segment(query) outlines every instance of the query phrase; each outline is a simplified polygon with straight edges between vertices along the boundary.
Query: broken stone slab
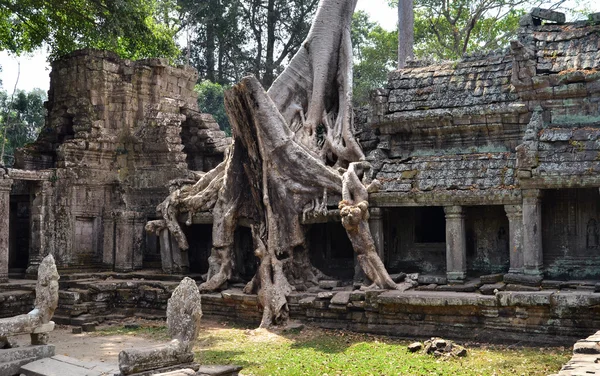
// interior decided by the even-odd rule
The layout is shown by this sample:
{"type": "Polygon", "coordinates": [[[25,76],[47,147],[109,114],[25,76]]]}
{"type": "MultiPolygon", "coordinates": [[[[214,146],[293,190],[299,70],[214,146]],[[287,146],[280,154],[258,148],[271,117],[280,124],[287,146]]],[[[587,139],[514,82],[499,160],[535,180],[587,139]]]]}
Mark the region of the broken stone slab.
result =
{"type": "Polygon", "coordinates": [[[420,342],[415,342],[408,345],[408,350],[411,352],[415,352],[419,351],[423,348],[423,344],[420,342]]]}
{"type": "Polygon", "coordinates": [[[176,339],[167,344],[163,344],[142,348],[136,348],[124,350],[119,353],[119,369],[123,375],[129,375],[181,364],[192,363],[194,359],[194,354],[187,350],[186,346],[176,339]]]}
{"type": "Polygon", "coordinates": [[[566,17],[564,13],[559,12],[547,9],[536,7],[531,9],[530,13],[532,17],[537,18],[543,20],[555,22],[561,24],[565,23],[566,17]]]}
{"type": "Polygon", "coordinates": [[[539,287],[528,286],[516,284],[506,284],[505,290],[508,291],[513,291],[520,292],[518,291],[525,292],[533,292],[540,291],[541,288],[539,287]]]}
{"type": "Polygon", "coordinates": [[[504,275],[504,282],[508,284],[512,284],[529,286],[536,287],[540,286],[543,279],[541,276],[534,276],[530,275],[518,274],[509,273],[504,275]]]}
{"type": "Polygon", "coordinates": [[[436,290],[443,291],[466,292],[474,292],[481,286],[481,282],[477,279],[475,280],[468,281],[463,284],[457,284],[441,285],[436,288],[436,290]]]}
{"type": "Polygon", "coordinates": [[[323,300],[327,300],[332,298],[334,295],[334,293],[332,292],[319,292],[317,295],[317,299],[323,300]]]}
{"type": "Polygon", "coordinates": [[[479,289],[480,292],[484,295],[493,295],[498,292],[500,291],[504,291],[506,287],[506,284],[502,282],[499,283],[489,284],[482,285],[479,289]]]}
{"type": "Polygon", "coordinates": [[[504,281],[503,280],[504,274],[500,273],[496,274],[493,274],[480,276],[480,280],[482,284],[493,284],[504,281]]]}
{"type": "Polygon", "coordinates": [[[55,345],[38,345],[36,346],[30,346],[0,350],[0,375],[14,375],[19,374],[20,367],[26,364],[37,360],[50,357],[55,355],[55,345]]]}
{"type": "Polygon", "coordinates": [[[390,278],[396,283],[398,283],[404,281],[406,277],[406,273],[399,272],[401,273],[390,274],[390,278]]]}
{"type": "Polygon", "coordinates": [[[343,305],[344,307],[348,304],[350,300],[350,296],[351,292],[337,292],[331,299],[330,303],[336,305],[343,305]]]}
{"type": "Polygon", "coordinates": [[[432,284],[443,285],[447,284],[447,280],[446,276],[432,275],[424,275],[422,274],[418,276],[418,283],[422,285],[428,285],[432,284]]]}
{"type": "Polygon", "coordinates": [[[242,366],[228,365],[204,365],[199,368],[196,374],[198,376],[237,376],[242,369],[242,366]]]}
{"type": "Polygon", "coordinates": [[[336,287],[339,287],[340,283],[339,281],[335,280],[323,280],[319,281],[319,288],[323,289],[330,290],[336,287]]]}
{"type": "Polygon", "coordinates": [[[86,362],[66,356],[57,355],[49,358],[41,359],[27,364],[21,367],[20,371],[22,375],[29,376],[99,376],[112,375],[117,372],[117,366],[100,362],[86,362]]]}
{"type": "MultiPolygon", "coordinates": [[[[168,375],[172,375],[173,372],[175,376],[179,374],[176,372],[180,372],[186,370],[191,370],[194,372],[193,375],[197,375],[195,370],[199,369],[200,365],[196,363],[190,363],[188,364],[182,364],[155,369],[129,375],[127,376],[147,376],[168,375]]],[[[120,373],[114,376],[124,376],[120,373]]]]}
{"type": "Polygon", "coordinates": [[[192,369],[187,368],[185,369],[184,369],[173,371],[155,374],[155,376],[195,376],[197,372],[192,369]]]}

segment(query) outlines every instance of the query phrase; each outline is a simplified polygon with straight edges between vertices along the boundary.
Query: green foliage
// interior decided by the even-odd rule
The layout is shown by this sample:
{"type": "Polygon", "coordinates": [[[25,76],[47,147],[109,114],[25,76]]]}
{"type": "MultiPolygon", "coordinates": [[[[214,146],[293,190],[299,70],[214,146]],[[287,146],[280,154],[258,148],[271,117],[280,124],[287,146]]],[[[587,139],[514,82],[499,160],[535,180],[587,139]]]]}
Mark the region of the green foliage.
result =
{"type": "Polygon", "coordinates": [[[192,32],[189,44],[189,54],[192,65],[199,70],[201,77],[225,85],[239,81],[245,74],[252,73],[259,79],[265,88],[269,87],[276,76],[283,70],[284,66],[297,51],[308,32],[312,18],[318,5],[318,0],[207,0],[200,2],[192,0],[179,0],[184,25],[192,32]]]}
{"type": "Polygon", "coordinates": [[[219,84],[206,80],[204,80],[195,86],[195,90],[198,95],[198,106],[200,111],[206,113],[213,115],[219,126],[228,136],[231,136],[231,127],[225,111],[224,100],[224,91],[227,88],[219,84]]]}
{"type": "Polygon", "coordinates": [[[398,49],[397,40],[397,31],[390,32],[385,30],[375,22],[371,22],[365,12],[359,11],[354,14],[352,26],[352,38],[354,49],[353,99],[356,106],[368,103],[369,99],[369,94],[372,89],[384,86],[387,81],[387,76],[388,72],[394,69],[397,64],[398,49]]]}
{"type": "Polygon", "coordinates": [[[179,53],[174,40],[176,21],[170,15],[176,11],[175,0],[116,0],[106,1],[84,0],[57,1],[53,0],[0,0],[0,50],[7,50],[16,54],[32,51],[42,46],[47,46],[52,59],[80,48],[95,48],[113,50],[124,58],[165,57],[173,58],[179,53]]]}
{"type": "MultiPolygon", "coordinates": [[[[8,165],[12,164],[12,157],[16,148],[22,147],[27,144],[33,142],[36,138],[44,124],[45,118],[45,109],[43,104],[46,99],[46,93],[40,89],[34,89],[30,92],[17,91],[12,101],[10,96],[4,91],[0,91],[0,141],[4,141],[4,163],[8,165]],[[6,140],[1,140],[4,134],[6,135],[6,140]]],[[[0,143],[0,150],[2,146],[0,143]]]]}
{"type": "Polygon", "coordinates": [[[415,12],[415,56],[422,58],[430,58],[448,60],[455,60],[461,58],[464,54],[489,51],[505,47],[514,36],[518,27],[518,21],[525,12],[523,8],[515,8],[525,2],[518,0],[464,0],[448,2],[441,0],[417,0],[415,12]]]}

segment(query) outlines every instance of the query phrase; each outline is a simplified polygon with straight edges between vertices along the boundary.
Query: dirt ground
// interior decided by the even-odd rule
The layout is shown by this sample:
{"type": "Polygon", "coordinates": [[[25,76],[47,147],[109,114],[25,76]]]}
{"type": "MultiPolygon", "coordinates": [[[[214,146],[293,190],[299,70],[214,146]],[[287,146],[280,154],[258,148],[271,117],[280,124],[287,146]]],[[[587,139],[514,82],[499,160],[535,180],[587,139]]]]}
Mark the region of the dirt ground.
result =
{"type": "MultiPolygon", "coordinates": [[[[86,361],[99,361],[104,363],[118,365],[118,355],[121,350],[138,347],[143,347],[161,343],[144,337],[139,337],[132,335],[98,335],[93,332],[89,333],[73,334],[71,326],[65,326],[57,325],[54,331],[50,333],[50,343],[56,345],[56,355],[63,355],[86,361]]],[[[29,335],[11,337],[19,346],[25,346],[30,343],[29,335]]],[[[98,326],[101,328],[106,326],[98,326]]]]}

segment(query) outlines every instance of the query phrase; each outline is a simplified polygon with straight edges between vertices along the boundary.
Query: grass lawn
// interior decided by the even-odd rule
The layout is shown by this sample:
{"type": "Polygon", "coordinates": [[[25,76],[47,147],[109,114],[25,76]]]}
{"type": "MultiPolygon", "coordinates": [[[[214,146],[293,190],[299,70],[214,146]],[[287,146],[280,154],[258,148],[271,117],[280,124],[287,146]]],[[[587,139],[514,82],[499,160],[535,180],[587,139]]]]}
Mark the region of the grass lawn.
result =
{"type": "MultiPolygon", "coordinates": [[[[234,364],[243,366],[242,375],[454,375],[547,375],[558,371],[571,357],[571,348],[540,348],[462,343],[469,350],[466,358],[443,359],[418,353],[409,353],[406,348],[411,341],[372,335],[320,329],[308,327],[298,332],[277,332],[236,327],[230,324],[213,322],[204,320],[195,350],[197,363],[206,364],[234,364]]],[[[144,326],[131,330],[120,328],[107,329],[106,334],[131,334],[148,336],[159,339],[165,339],[166,330],[160,327],[148,328],[144,326]]]]}

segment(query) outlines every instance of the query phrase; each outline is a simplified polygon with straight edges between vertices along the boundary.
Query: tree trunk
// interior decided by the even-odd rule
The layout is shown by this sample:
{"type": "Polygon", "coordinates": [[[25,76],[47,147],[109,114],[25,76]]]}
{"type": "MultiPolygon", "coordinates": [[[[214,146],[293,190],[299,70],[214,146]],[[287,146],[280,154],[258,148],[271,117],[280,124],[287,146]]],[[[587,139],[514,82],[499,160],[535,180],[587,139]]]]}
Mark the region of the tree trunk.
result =
{"type": "Polygon", "coordinates": [[[265,71],[262,79],[262,83],[263,87],[270,87],[273,82],[274,78],[274,61],[275,45],[276,35],[275,35],[277,20],[275,5],[275,0],[268,0],[267,5],[267,44],[266,48],[265,71]]]}
{"type": "Polygon", "coordinates": [[[177,220],[179,213],[213,210],[213,247],[209,261],[209,279],[199,287],[204,291],[218,290],[231,277],[233,266],[233,240],[238,218],[243,217],[251,222],[255,253],[260,260],[259,271],[243,291],[257,292],[264,311],[261,323],[263,327],[283,322],[288,318],[287,296],[294,287],[314,283],[323,275],[310,264],[307,248],[306,229],[301,223],[301,216],[327,212],[327,198],[342,194],[343,223],[358,255],[360,265],[371,280],[380,288],[396,288],[377,255],[367,222],[368,212],[368,191],[358,177],[369,163],[353,163],[365,158],[354,136],[351,101],[352,85],[352,62],[350,38],[350,24],[356,0],[322,0],[312,27],[305,42],[286,70],[275,81],[267,94],[256,77],[246,77],[225,94],[226,109],[232,128],[234,143],[224,162],[200,178],[197,183],[174,191],[159,207],[167,225],[182,249],[188,249],[188,244],[177,220]],[[350,168],[343,176],[333,166],[350,168]],[[357,207],[361,215],[354,219],[357,207]]]}
{"type": "Polygon", "coordinates": [[[406,65],[406,61],[414,59],[414,11],[413,0],[398,0],[398,69],[403,69],[406,65]]]}

